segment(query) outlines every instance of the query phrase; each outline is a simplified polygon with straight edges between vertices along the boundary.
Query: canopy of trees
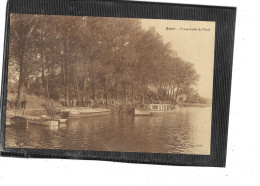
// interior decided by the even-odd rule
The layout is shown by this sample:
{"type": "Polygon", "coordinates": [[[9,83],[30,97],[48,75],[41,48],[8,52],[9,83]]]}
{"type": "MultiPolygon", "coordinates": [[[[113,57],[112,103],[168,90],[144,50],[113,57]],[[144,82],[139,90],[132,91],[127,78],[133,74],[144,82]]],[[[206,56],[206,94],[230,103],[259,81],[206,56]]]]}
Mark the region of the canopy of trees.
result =
{"type": "Polygon", "coordinates": [[[9,81],[15,82],[17,86],[17,99],[19,104],[22,100],[25,93],[31,93],[39,95],[46,95],[47,85],[48,83],[49,95],[52,99],[64,101],[65,106],[68,106],[71,99],[75,99],[79,101],[94,100],[92,101],[103,100],[105,104],[113,102],[128,103],[136,103],[148,101],[161,100],[174,102],[180,93],[184,93],[188,94],[192,86],[196,85],[199,77],[194,68],[193,64],[182,60],[171,47],[169,43],[164,43],[161,35],[156,32],[154,28],[147,30],[142,29],[141,21],[137,19],[113,18],[89,17],[63,16],[37,15],[28,15],[14,14],[11,16],[10,33],[9,74],[9,81]]]}

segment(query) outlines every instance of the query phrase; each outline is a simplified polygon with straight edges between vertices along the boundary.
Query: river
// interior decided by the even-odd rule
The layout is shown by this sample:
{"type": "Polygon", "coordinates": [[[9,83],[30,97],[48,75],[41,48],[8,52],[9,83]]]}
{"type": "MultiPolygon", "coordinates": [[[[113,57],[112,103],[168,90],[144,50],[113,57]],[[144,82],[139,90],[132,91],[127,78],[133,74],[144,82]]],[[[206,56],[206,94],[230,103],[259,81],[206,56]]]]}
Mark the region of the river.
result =
{"type": "Polygon", "coordinates": [[[76,119],[69,119],[66,124],[61,124],[58,126],[50,126],[28,125],[25,130],[20,130],[10,127],[6,127],[6,147],[19,148],[61,149],[72,150],[116,151],[127,152],[141,152],[164,153],[189,154],[210,154],[211,113],[211,107],[200,108],[198,107],[185,107],[176,109],[174,112],[170,113],[161,114],[153,116],[140,116],[134,117],[130,115],[115,115],[111,114],[106,116],[100,116],[76,119]]]}

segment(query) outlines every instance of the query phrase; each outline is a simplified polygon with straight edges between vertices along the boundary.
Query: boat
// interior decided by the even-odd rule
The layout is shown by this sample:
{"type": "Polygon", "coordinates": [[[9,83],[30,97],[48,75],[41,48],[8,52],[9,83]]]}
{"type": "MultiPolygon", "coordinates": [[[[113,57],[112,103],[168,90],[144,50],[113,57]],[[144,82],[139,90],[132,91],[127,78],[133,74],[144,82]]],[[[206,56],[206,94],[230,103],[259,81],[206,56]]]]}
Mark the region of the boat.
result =
{"type": "Polygon", "coordinates": [[[135,115],[154,115],[158,114],[167,113],[173,112],[175,107],[169,104],[147,104],[141,107],[144,107],[140,109],[136,108],[135,111],[135,115]]]}
{"type": "Polygon", "coordinates": [[[135,115],[146,116],[147,116],[151,114],[150,110],[144,109],[135,109],[135,115]]]}
{"type": "Polygon", "coordinates": [[[25,117],[23,116],[13,116],[12,118],[11,116],[9,123],[10,121],[10,125],[8,126],[13,126],[13,127],[21,129],[25,129],[28,123],[25,117]]]}
{"type": "Polygon", "coordinates": [[[45,117],[45,115],[40,116],[42,117],[32,116],[27,116],[26,119],[28,124],[41,125],[47,125],[45,126],[53,125],[57,125],[61,122],[57,119],[55,119],[51,120],[45,117]]]}
{"type": "Polygon", "coordinates": [[[90,108],[81,107],[79,108],[75,108],[67,109],[61,112],[64,112],[69,111],[69,116],[68,116],[69,118],[78,117],[82,117],[99,116],[108,115],[110,113],[110,109],[102,108],[98,108],[94,109],[90,108]]]}
{"type": "Polygon", "coordinates": [[[166,113],[173,112],[175,107],[170,105],[171,104],[150,104],[151,115],[161,114],[162,113],[166,113]]]}
{"type": "Polygon", "coordinates": [[[46,121],[42,120],[30,120],[29,119],[28,124],[41,125],[49,126],[50,125],[58,125],[59,123],[59,121],[53,120],[46,121]]]}

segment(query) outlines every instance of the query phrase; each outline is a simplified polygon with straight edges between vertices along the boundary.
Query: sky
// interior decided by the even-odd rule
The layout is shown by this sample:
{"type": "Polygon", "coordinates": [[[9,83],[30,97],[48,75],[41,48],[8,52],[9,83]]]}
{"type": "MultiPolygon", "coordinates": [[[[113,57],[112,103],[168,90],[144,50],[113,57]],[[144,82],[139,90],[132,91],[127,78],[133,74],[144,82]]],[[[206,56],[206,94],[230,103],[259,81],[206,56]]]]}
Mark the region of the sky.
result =
{"type": "Polygon", "coordinates": [[[185,61],[193,63],[195,68],[197,72],[200,76],[198,84],[194,89],[197,89],[200,95],[205,98],[212,98],[213,80],[214,56],[215,29],[215,22],[197,21],[170,20],[149,19],[141,19],[143,29],[148,29],[151,27],[155,27],[155,30],[162,36],[165,43],[170,43],[172,47],[177,53],[177,55],[185,61]]]}

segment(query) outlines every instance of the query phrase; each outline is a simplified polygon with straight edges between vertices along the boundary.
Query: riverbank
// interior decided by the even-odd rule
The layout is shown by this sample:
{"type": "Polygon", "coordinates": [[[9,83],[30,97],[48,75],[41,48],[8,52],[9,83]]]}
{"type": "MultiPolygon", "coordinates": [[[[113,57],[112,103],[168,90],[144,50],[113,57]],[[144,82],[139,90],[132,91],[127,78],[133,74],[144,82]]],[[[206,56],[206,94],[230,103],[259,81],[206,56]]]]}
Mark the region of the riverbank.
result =
{"type": "MultiPolygon", "coordinates": [[[[32,94],[26,94],[24,95],[26,102],[26,106],[25,104],[26,109],[30,110],[37,109],[35,110],[42,109],[47,109],[48,98],[44,96],[39,96],[32,94]]],[[[8,93],[7,96],[7,109],[14,109],[15,105],[14,103],[16,99],[17,95],[12,93],[8,93]]],[[[54,100],[54,106],[60,108],[62,107],[61,103],[57,101],[54,100]]]]}
{"type": "MultiPolygon", "coordinates": [[[[48,115],[48,110],[47,108],[48,100],[46,97],[42,96],[38,96],[31,94],[26,94],[25,96],[26,102],[25,109],[15,109],[14,101],[16,98],[16,94],[9,93],[7,96],[9,102],[6,104],[10,104],[7,106],[6,115],[6,121],[9,122],[11,117],[14,116],[31,116],[29,117],[37,116],[48,115]]],[[[59,113],[62,107],[60,103],[56,101],[54,101],[55,112],[59,113]]]]}
{"type": "Polygon", "coordinates": [[[195,103],[183,103],[183,105],[181,106],[188,107],[201,107],[202,108],[207,107],[211,107],[212,105],[213,104],[209,104],[195,103]]]}

